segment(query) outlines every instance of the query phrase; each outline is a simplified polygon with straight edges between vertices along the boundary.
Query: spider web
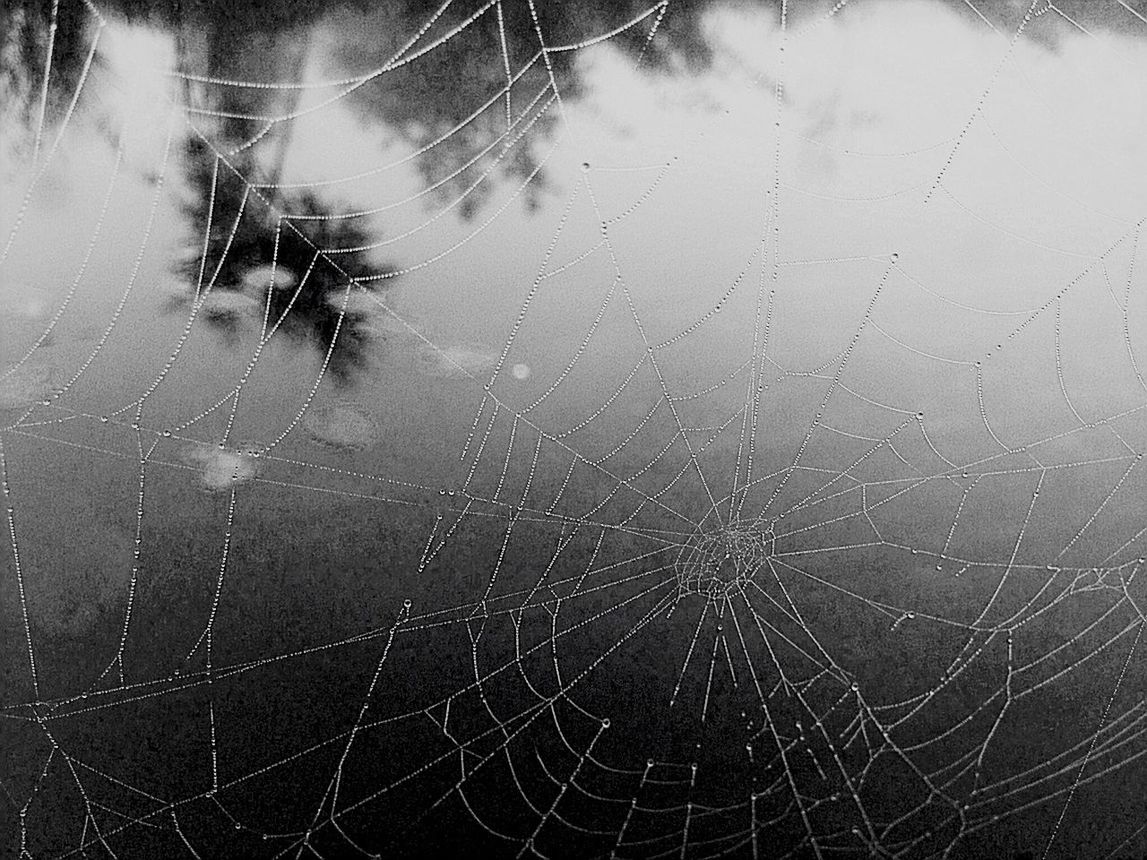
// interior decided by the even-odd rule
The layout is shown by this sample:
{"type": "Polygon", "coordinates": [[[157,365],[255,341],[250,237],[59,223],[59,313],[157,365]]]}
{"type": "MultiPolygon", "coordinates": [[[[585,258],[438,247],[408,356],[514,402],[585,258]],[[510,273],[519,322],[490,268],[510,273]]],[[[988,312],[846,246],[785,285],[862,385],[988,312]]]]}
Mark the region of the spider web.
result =
{"type": "Polygon", "coordinates": [[[0,466],[5,501],[3,759],[6,857],[534,856],[541,857],[1136,856],[1143,851],[1147,669],[1143,657],[1147,415],[1143,152],[1147,21],[1134,3],[894,5],[681,9],[671,2],[621,8],[513,1],[330,12],[315,25],[266,9],[267,22],[151,16],[65,1],[11,13],[20,60],[7,71],[0,466]]]}

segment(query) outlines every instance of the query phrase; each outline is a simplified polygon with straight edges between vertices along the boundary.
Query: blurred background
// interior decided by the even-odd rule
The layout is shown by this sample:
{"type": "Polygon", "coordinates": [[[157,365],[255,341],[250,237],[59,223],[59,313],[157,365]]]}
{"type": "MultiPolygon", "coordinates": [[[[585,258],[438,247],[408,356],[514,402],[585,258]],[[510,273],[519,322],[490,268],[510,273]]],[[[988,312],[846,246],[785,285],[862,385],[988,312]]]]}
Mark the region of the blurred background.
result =
{"type": "Polygon", "coordinates": [[[1142,2],[610,2],[531,0],[250,4],[45,0],[0,8],[0,470],[7,517],[0,560],[0,855],[23,858],[460,856],[617,857],[1138,857],[1145,852],[1147,525],[1147,251],[1147,9],[1142,2]]]}

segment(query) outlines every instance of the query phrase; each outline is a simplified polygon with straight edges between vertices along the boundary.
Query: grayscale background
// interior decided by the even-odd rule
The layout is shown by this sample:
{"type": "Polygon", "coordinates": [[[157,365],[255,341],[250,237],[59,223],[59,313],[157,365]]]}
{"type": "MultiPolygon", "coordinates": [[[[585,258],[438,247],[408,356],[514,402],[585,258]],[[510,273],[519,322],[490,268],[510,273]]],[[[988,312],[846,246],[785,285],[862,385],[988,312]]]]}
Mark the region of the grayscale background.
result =
{"type": "Polygon", "coordinates": [[[1142,0],[711,2],[676,0],[356,0],[230,3],[216,0],[33,0],[0,6],[0,761],[0,856],[7,858],[349,858],[388,857],[665,858],[1139,858],[1147,851],[1147,77],[1147,7],[1142,0]]]}

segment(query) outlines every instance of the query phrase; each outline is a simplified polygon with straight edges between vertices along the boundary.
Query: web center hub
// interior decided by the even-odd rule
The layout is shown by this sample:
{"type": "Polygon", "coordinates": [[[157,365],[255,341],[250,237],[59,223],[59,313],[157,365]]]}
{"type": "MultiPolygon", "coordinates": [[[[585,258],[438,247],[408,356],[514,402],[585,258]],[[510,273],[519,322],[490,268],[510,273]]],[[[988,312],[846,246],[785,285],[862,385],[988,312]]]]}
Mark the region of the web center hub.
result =
{"type": "Polygon", "coordinates": [[[710,530],[700,530],[693,535],[682,549],[674,565],[681,590],[715,599],[720,599],[745,587],[774,554],[775,538],[774,533],[754,523],[735,520],[710,530]]]}

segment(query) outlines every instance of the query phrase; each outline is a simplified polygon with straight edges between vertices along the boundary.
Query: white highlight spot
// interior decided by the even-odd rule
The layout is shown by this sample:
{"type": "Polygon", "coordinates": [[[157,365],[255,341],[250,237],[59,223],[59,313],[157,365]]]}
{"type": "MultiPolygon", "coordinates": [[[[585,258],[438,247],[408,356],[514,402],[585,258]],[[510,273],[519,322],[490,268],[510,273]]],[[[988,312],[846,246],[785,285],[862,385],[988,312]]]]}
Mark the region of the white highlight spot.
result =
{"type": "Polygon", "coordinates": [[[453,346],[441,347],[425,343],[416,353],[416,369],[423,375],[438,379],[461,380],[474,379],[488,373],[497,363],[498,353],[482,345],[474,344],[462,344],[453,346]]]}
{"type": "Polygon", "coordinates": [[[531,374],[531,369],[526,363],[518,363],[513,365],[511,371],[514,378],[518,380],[526,380],[531,374]]]}
{"type": "Polygon", "coordinates": [[[297,285],[298,280],[293,273],[284,267],[267,264],[254,267],[246,272],[242,279],[243,288],[258,293],[264,292],[268,289],[282,291],[292,289],[297,285]]]}
{"type": "Polygon", "coordinates": [[[197,443],[186,449],[183,455],[184,461],[198,469],[201,487],[210,492],[229,490],[233,486],[248,481],[255,477],[257,472],[257,458],[261,450],[259,446],[254,444],[243,444],[234,449],[201,443],[197,443]]]}
{"type": "Polygon", "coordinates": [[[251,297],[235,290],[225,289],[214,289],[200,298],[200,304],[203,311],[208,317],[218,319],[233,318],[241,314],[253,311],[258,307],[258,301],[251,297]]]}
{"type": "Polygon", "coordinates": [[[353,404],[339,404],[317,407],[308,411],[302,420],[302,427],[309,432],[316,443],[332,447],[355,450],[368,449],[374,442],[378,433],[378,425],[364,408],[353,404]]]}
{"type": "Polygon", "coordinates": [[[51,390],[52,373],[49,367],[29,364],[13,368],[6,371],[0,371],[0,410],[11,409],[22,409],[42,400],[51,390]]]}

